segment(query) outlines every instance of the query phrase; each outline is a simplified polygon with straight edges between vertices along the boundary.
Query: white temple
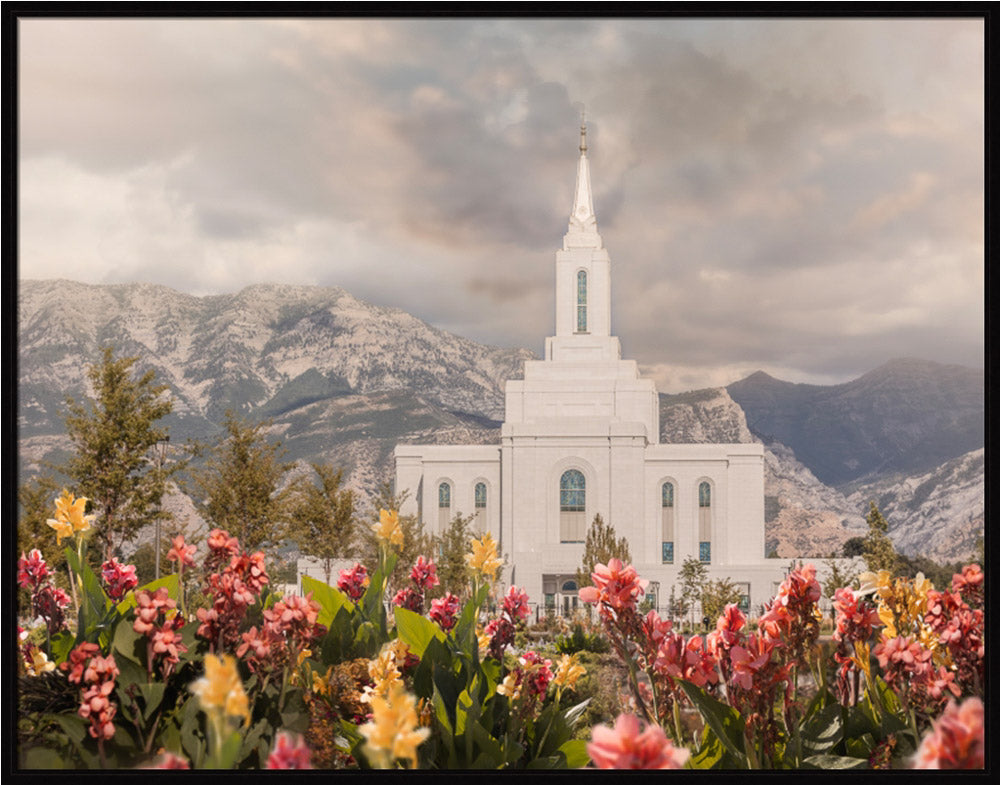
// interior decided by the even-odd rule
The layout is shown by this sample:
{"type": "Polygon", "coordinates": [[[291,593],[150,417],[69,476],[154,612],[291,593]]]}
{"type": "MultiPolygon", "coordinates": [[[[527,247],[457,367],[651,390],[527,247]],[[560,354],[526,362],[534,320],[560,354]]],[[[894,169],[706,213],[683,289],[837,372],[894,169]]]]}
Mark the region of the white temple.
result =
{"type": "Polygon", "coordinates": [[[648,579],[655,606],[665,610],[671,589],[686,558],[696,557],[706,564],[709,578],[726,577],[741,586],[744,606],[755,611],[772,596],[786,565],[765,558],[764,522],[763,447],[759,444],[660,444],[659,397],[653,381],[640,376],[636,361],[623,359],[619,339],[610,333],[611,264],[597,227],[583,125],[574,201],[567,231],[555,259],[556,335],[546,338],[544,360],[525,362],[523,380],[507,380],[501,445],[397,445],[395,492],[410,492],[400,512],[418,516],[429,533],[441,534],[457,514],[476,515],[476,529],[491,532],[507,562],[502,583],[523,587],[533,601],[567,612],[577,607],[575,572],[581,566],[587,529],[597,513],[629,542],[632,560],[641,577],[648,579]]]}

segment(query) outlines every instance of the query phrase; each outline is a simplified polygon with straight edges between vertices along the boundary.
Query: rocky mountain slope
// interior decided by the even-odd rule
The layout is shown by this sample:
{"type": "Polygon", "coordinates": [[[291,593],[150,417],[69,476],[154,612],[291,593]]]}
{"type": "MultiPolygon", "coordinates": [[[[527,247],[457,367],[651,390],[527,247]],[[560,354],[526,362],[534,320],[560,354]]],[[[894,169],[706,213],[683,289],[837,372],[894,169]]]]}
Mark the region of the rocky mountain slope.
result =
{"type": "Polygon", "coordinates": [[[898,550],[909,555],[921,555],[940,561],[968,558],[975,550],[977,540],[983,536],[985,522],[984,505],[985,492],[984,471],[984,449],[978,449],[949,461],[929,472],[913,476],[892,476],[858,486],[847,499],[856,508],[863,508],[873,499],[890,524],[889,534],[898,550]]]}
{"type": "MultiPolygon", "coordinates": [[[[95,286],[67,281],[22,281],[19,294],[19,460],[22,477],[36,470],[40,459],[58,460],[65,445],[61,414],[65,397],[87,395],[85,372],[104,345],[114,345],[118,355],[139,355],[141,368],[152,368],[174,395],[175,410],[168,420],[174,446],[189,438],[212,441],[227,408],[273,421],[272,434],[281,440],[291,461],[326,461],[345,468],[349,485],[367,496],[392,475],[391,449],[398,443],[498,443],[505,379],[520,377],[528,351],[483,346],[435,328],[402,311],[370,305],[337,288],[260,285],[229,295],[196,297],[151,284],[95,286]]],[[[946,469],[983,418],[981,388],[978,411],[968,387],[974,371],[935,366],[946,380],[927,381],[930,364],[891,363],[848,384],[829,388],[792,385],[758,373],[729,387],[660,396],[662,442],[765,442],[765,500],[768,548],[783,556],[827,554],[861,531],[866,503],[821,482],[824,472],[842,473],[853,452],[862,457],[850,472],[869,477],[869,486],[847,489],[848,493],[884,493],[894,540],[908,548],[935,547],[944,555],[949,542],[961,543],[982,519],[982,460],[946,469]],[[908,478],[873,467],[896,465],[905,450],[945,456],[925,474],[908,478]],[[902,436],[877,419],[890,409],[902,436]],[[955,412],[946,411],[948,394],[955,399],[955,412]],[[841,433],[831,412],[841,413],[841,433]],[[948,536],[954,524],[962,535],[948,536]]],[[[191,515],[190,501],[178,500],[178,508],[191,515]]]]}
{"type": "Polygon", "coordinates": [[[982,370],[910,359],[898,358],[850,382],[829,386],[791,384],[759,372],[726,387],[733,399],[745,410],[750,430],[767,442],[776,441],[791,447],[800,461],[810,467],[820,481],[833,486],[900,473],[912,474],[929,471],[951,459],[984,446],[984,374],[982,370]]]}

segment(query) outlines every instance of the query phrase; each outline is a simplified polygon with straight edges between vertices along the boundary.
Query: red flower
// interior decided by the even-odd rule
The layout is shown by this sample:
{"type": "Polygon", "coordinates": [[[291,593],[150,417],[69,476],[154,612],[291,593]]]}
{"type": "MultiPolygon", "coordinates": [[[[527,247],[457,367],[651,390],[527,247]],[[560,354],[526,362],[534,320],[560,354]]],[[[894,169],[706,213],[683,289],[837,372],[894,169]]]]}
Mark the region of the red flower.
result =
{"type": "Polygon", "coordinates": [[[101,571],[102,578],[107,586],[108,594],[111,599],[117,601],[123,598],[126,593],[138,585],[138,579],[136,575],[136,567],[132,565],[123,565],[113,558],[102,564],[101,571]]]}
{"type": "Polygon", "coordinates": [[[905,679],[909,676],[922,676],[926,670],[933,667],[931,663],[932,652],[922,646],[920,642],[911,636],[888,638],[883,635],[873,652],[877,658],[880,666],[885,674],[885,681],[891,684],[895,681],[905,679]]]}
{"type": "Polygon", "coordinates": [[[362,597],[370,581],[367,570],[364,566],[356,561],[352,568],[340,571],[337,585],[340,590],[347,594],[350,599],[356,601],[362,597]]]}
{"type": "Polygon", "coordinates": [[[275,747],[268,758],[265,769],[312,769],[311,760],[311,753],[303,738],[299,736],[293,737],[285,732],[281,732],[277,735],[275,747]]]}
{"type": "Polygon", "coordinates": [[[456,617],[460,608],[459,598],[448,591],[443,597],[433,600],[432,599],[429,617],[441,627],[446,632],[454,626],[457,620],[456,617]]]}
{"type": "Polygon", "coordinates": [[[980,698],[970,697],[959,706],[952,700],[938,719],[934,721],[931,732],[923,739],[915,756],[913,769],[984,769],[984,709],[980,698]]]}
{"type": "Polygon", "coordinates": [[[634,715],[620,714],[613,729],[602,725],[595,726],[592,731],[592,740],[587,746],[588,754],[596,767],[604,769],[681,769],[691,753],[687,749],[675,748],[659,726],[650,723],[643,731],[640,721],[634,715]]]}
{"type": "Polygon", "coordinates": [[[26,558],[23,553],[18,563],[18,581],[21,588],[36,589],[49,575],[47,565],[38,549],[32,549],[26,558]]]}
{"type": "Polygon", "coordinates": [[[411,579],[417,587],[423,592],[427,591],[440,583],[436,573],[436,566],[433,561],[427,560],[421,555],[417,559],[411,571],[411,579]]]}
{"type": "Polygon", "coordinates": [[[394,605],[408,609],[416,613],[422,613],[423,607],[423,596],[412,588],[406,587],[399,590],[393,598],[394,605]]]}
{"type": "Polygon", "coordinates": [[[954,574],[952,581],[952,591],[961,595],[966,602],[974,607],[982,604],[982,599],[984,576],[982,570],[978,564],[974,563],[964,566],[960,574],[954,574]]]}
{"type": "Polygon", "coordinates": [[[530,616],[529,598],[526,592],[515,586],[511,586],[504,598],[502,602],[503,611],[513,623],[517,624],[530,616]]]}

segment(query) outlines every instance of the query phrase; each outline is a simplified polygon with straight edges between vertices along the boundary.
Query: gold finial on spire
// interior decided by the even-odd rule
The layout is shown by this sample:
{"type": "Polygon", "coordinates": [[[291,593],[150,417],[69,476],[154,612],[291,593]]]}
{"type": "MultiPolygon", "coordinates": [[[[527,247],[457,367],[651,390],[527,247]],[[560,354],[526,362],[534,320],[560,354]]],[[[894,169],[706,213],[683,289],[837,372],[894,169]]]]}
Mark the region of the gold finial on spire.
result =
{"type": "Polygon", "coordinates": [[[585,107],[581,109],[581,126],[580,131],[581,135],[580,146],[580,151],[583,156],[587,153],[586,134],[585,107]]]}

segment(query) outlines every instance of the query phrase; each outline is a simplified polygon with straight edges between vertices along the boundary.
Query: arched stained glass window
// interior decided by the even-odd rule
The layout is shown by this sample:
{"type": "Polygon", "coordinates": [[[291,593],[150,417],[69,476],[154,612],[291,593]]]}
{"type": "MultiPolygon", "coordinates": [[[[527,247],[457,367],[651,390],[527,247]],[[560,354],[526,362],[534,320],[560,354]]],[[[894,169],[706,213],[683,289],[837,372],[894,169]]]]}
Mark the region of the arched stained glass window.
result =
{"type": "Polygon", "coordinates": [[[711,542],[712,520],[711,497],[711,484],[707,482],[700,482],[698,491],[699,503],[698,525],[699,529],[699,560],[705,563],[711,563],[711,542]]]}
{"type": "Polygon", "coordinates": [[[666,481],[661,488],[661,562],[667,564],[672,564],[674,560],[674,487],[672,483],[666,481]]]}
{"type": "Polygon", "coordinates": [[[449,484],[444,482],[439,485],[439,508],[451,507],[451,488],[449,484]]]}
{"type": "Polygon", "coordinates": [[[585,477],[579,470],[569,470],[563,473],[560,483],[560,511],[585,511],[585,477]]]}
{"type": "Polygon", "coordinates": [[[486,483],[480,482],[475,485],[474,493],[475,499],[475,507],[479,509],[485,508],[487,504],[487,492],[486,483]]]}
{"type": "Polygon", "coordinates": [[[586,485],[584,475],[578,470],[572,469],[563,473],[560,480],[559,494],[560,514],[560,541],[566,543],[581,543],[585,541],[586,535],[586,485]]]}
{"type": "Polygon", "coordinates": [[[587,273],[583,270],[579,270],[577,274],[577,319],[576,332],[587,332],[587,299],[588,295],[587,286],[587,273]]]}

